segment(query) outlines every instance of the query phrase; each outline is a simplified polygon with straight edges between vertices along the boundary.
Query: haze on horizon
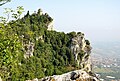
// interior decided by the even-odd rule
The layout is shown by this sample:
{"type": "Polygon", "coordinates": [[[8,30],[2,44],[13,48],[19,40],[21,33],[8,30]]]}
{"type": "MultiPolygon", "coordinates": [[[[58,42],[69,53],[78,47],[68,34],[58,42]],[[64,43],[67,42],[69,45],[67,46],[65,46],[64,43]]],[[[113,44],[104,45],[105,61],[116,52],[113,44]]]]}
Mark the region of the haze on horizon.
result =
{"type": "MultiPolygon", "coordinates": [[[[17,0],[12,0],[11,2],[4,5],[0,7],[0,11],[3,11],[3,8],[13,8],[13,9],[17,7],[18,6],[23,6],[25,9],[25,11],[29,11],[28,10],[32,13],[38,9],[40,8],[44,11],[42,12],[47,12],[53,19],[54,17],[54,26],[55,30],[60,31],[67,32],[76,31],[80,31],[84,33],[85,33],[86,37],[91,41],[120,41],[120,4],[120,0],[73,0],[58,0],[60,1],[52,0],[28,0],[30,1],[24,0],[19,1],[17,0]]],[[[1,12],[0,15],[3,15],[1,12]]]]}

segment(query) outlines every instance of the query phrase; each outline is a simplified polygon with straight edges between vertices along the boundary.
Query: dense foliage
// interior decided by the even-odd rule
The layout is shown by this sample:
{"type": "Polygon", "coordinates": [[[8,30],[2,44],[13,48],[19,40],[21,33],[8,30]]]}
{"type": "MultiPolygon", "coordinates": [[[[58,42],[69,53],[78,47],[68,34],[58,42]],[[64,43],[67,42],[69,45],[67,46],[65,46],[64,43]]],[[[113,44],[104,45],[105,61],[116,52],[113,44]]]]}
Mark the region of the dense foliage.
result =
{"type": "Polygon", "coordinates": [[[37,13],[33,13],[32,15],[29,14],[29,10],[27,13],[23,18],[18,18],[19,14],[17,15],[13,15],[16,20],[9,21],[8,23],[0,23],[0,74],[1,78],[5,81],[7,80],[14,81],[22,81],[35,78],[39,78],[50,75],[57,74],[61,74],[68,71],[75,69],[74,58],[73,53],[72,55],[69,47],[71,42],[71,38],[74,37],[75,33],[76,32],[73,32],[66,34],[62,32],[50,31],[47,30],[47,25],[54,20],[46,13],[44,14],[43,15],[40,8],[37,13]],[[34,44],[34,49],[33,56],[32,56],[28,58],[24,58],[25,53],[25,44],[29,44],[29,42],[35,43],[34,44]]]}

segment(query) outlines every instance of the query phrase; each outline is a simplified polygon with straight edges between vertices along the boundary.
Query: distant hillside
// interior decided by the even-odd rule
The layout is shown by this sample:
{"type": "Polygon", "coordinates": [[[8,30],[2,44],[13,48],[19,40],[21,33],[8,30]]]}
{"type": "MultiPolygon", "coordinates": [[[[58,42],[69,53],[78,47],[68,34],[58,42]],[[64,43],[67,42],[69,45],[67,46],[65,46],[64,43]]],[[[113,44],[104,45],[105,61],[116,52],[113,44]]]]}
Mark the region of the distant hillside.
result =
{"type": "Polygon", "coordinates": [[[119,52],[120,54],[120,49],[119,51],[120,47],[120,42],[96,42],[91,46],[93,46],[93,50],[92,50],[94,54],[91,55],[99,55],[103,57],[103,58],[107,56],[108,57],[119,58],[120,56],[119,52]]]}
{"type": "Polygon", "coordinates": [[[120,47],[120,42],[101,42],[97,43],[94,43],[93,47],[93,51],[91,55],[92,56],[92,60],[93,66],[95,72],[100,74],[101,76],[101,78],[103,78],[108,81],[114,80],[118,80],[120,79],[119,74],[120,76],[120,69],[119,71],[120,67],[120,49],[119,51],[120,47]],[[114,79],[110,79],[105,76],[110,76],[115,77],[114,79]]]}

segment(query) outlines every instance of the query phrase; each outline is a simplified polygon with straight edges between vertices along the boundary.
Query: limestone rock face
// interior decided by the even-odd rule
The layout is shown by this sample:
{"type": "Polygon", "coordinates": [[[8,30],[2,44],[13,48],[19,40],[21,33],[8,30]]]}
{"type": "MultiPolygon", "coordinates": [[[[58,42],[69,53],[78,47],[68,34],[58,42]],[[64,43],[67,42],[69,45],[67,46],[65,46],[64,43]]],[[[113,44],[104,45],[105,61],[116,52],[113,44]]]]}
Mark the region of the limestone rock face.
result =
{"type": "Polygon", "coordinates": [[[53,23],[53,21],[51,22],[47,25],[47,30],[49,31],[53,30],[54,21],[53,23]]]}
{"type": "Polygon", "coordinates": [[[77,71],[73,71],[60,75],[55,75],[46,77],[39,80],[40,81],[99,81],[96,76],[92,76],[88,73],[82,70],[75,70],[77,71]]]}
{"type": "Polygon", "coordinates": [[[28,81],[38,81],[38,79],[36,78],[32,80],[25,80],[28,81]]]}
{"type": "Polygon", "coordinates": [[[87,43],[84,37],[84,34],[80,32],[76,34],[76,36],[72,38],[72,42],[70,47],[73,54],[74,54],[74,58],[77,65],[79,67],[82,69],[84,69],[88,71],[91,71],[91,64],[90,59],[91,47],[89,43],[88,44],[88,40],[87,39],[87,43]]]}
{"type": "Polygon", "coordinates": [[[0,76],[0,81],[2,81],[1,77],[0,76]]]}

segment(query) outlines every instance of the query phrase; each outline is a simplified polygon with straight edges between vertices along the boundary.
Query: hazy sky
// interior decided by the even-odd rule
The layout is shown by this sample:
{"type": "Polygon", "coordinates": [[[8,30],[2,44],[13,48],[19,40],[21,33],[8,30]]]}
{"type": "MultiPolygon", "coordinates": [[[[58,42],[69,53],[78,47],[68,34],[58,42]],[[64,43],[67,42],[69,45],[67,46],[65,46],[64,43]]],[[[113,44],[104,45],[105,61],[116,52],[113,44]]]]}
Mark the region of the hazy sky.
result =
{"type": "MultiPolygon", "coordinates": [[[[79,31],[84,32],[87,38],[91,41],[120,41],[120,0],[12,0],[12,2],[6,4],[0,7],[0,11],[2,12],[4,7],[5,8],[7,7],[11,8],[15,8],[18,6],[23,6],[27,12],[28,9],[31,12],[33,12],[40,8],[44,11],[42,12],[47,12],[50,16],[54,18],[54,26],[55,30],[60,31],[68,32],[73,31],[79,31]]],[[[0,13],[1,16],[3,14],[1,13],[0,13]]]]}

